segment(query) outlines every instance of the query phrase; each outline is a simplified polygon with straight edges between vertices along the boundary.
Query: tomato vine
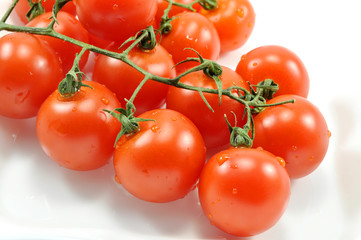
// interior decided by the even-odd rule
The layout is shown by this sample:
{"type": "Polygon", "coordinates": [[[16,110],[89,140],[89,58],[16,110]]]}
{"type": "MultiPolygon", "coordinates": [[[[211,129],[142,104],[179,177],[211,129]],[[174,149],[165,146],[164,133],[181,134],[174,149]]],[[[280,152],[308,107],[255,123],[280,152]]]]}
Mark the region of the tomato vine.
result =
{"type": "MultiPolygon", "coordinates": [[[[146,49],[152,49],[157,43],[155,32],[152,26],[137,33],[137,35],[128,39],[125,43],[132,42],[124,51],[119,53],[111,51],[80,41],[59,33],[54,30],[54,26],[57,14],[64,5],[71,0],[56,0],[53,9],[53,18],[51,22],[47,27],[41,28],[14,25],[5,23],[19,0],[14,0],[0,21],[0,31],[23,32],[38,35],[45,35],[60,39],[82,47],[82,50],[75,59],[73,68],[67,73],[65,79],[59,83],[59,91],[64,96],[70,96],[74,94],[82,87],[87,85],[82,84],[83,73],[80,71],[78,66],[80,58],[85,51],[90,51],[108,56],[122,61],[129,65],[144,75],[144,79],[135,91],[131,99],[129,99],[125,111],[116,110],[111,115],[116,116],[124,125],[130,119],[134,119],[134,112],[136,109],[133,103],[134,98],[144,83],[149,80],[155,81],[175,87],[198,92],[211,111],[214,111],[204,96],[204,93],[216,94],[219,95],[219,102],[221,105],[221,96],[226,96],[234,100],[239,102],[245,106],[245,115],[247,119],[246,125],[242,126],[243,131],[251,132],[251,137],[247,134],[242,134],[242,141],[233,141],[232,146],[245,146],[250,147],[254,138],[253,113],[257,112],[266,107],[294,102],[294,100],[289,100],[284,102],[272,104],[267,104],[266,100],[272,98],[274,92],[277,91],[277,84],[270,80],[263,81],[256,86],[252,85],[249,91],[244,88],[235,85],[224,89],[218,77],[222,74],[222,70],[217,62],[202,58],[198,53],[198,58],[189,58],[180,63],[191,61],[199,62],[199,64],[178,75],[174,78],[164,78],[148,72],[135,64],[128,58],[128,54],[131,49],[137,46],[146,49]],[[180,79],[186,75],[197,71],[203,71],[217,83],[217,89],[197,87],[182,83],[180,79]],[[118,114],[127,116],[125,118],[119,117],[118,114]]],[[[217,0],[197,0],[187,5],[174,2],[171,0],[166,0],[171,4],[193,10],[192,6],[197,2],[206,9],[212,9],[217,5],[217,0]]],[[[129,133],[125,130],[120,132],[119,139],[122,134],[129,133]]],[[[234,132],[236,128],[229,127],[230,131],[234,132]]],[[[236,133],[232,133],[232,139],[235,135],[240,135],[236,133]]],[[[165,11],[165,17],[170,8],[165,11]]],[[[135,131],[131,128],[126,128],[130,131],[135,131]]]]}

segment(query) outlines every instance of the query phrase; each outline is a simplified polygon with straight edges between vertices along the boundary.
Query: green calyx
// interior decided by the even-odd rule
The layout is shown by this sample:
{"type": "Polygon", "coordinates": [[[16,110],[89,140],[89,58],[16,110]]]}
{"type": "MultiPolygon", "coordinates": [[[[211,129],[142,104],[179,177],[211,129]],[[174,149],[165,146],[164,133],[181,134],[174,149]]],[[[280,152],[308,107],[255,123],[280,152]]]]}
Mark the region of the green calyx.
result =
{"type": "Polygon", "coordinates": [[[40,15],[46,12],[45,11],[45,10],[41,3],[41,0],[40,0],[33,2],[32,0],[28,0],[29,6],[30,6],[30,10],[27,12],[26,17],[28,21],[30,21],[40,15]]]}
{"type": "Polygon", "coordinates": [[[110,111],[106,109],[102,110],[108,113],[112,116],[116,118],[122,124],[121,129],[116,138],[114,145],[115,148],[116,144],[123,135],[132,134],[138,131],[139,129],[139,122],[148,121],[154,121],[153,119],[149,119],[139,118],[135,117],[134,114],[136,110],[135,106],[131,101],[127,101],[126,108],[117,108],[112,111],[110,111]]]}
{"type": "Polygon", "coordinates": [[[200,0],[198,1],[201,6],[206,10],[209,10],[216,9],[218,4],[217,0],[200,0]]]}
{"type": "Polygon", "coordinates": [[[242,127],[244,128],[238,127],[237,126],[237,121],[236,116],[234,112],[230,112],[234,115],[235,119],[235,126],[231,126],[231,125],[227,118],[226,113],[224,116],[231,135],[230,136],[230,142],[231,146],[236,147],[245,147],[249,148],[252,147],[253,143],[253,136],[254,132],[253,125],[253,121],[251,117],[247,118],[251,121],[247,121],[247,123],[242,127]],[[250,131],[251,131],[252,135],[252,137],[248,136],[250,131]]]}

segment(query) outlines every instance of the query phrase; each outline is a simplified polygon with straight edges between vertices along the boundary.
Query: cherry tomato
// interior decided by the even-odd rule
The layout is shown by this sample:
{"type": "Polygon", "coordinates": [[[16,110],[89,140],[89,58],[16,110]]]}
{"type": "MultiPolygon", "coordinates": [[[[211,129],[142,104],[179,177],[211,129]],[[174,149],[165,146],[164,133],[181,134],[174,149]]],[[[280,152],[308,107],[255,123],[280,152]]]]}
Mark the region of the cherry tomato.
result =
{"type": "MultiPolygon", "coordinates": [[[[231,111],[233,111],[237,117],[238,126],[243,126],[245,119],[243,121],[244,106],[238,102],[225,96],[222,96],[221,104],[219,107],[219,99],[217,94],[204,93],[205,97],[211,106],[214,112],[209,109],[197,91],[188,90],[172,87],[170,87],[166,101],[166,108],[181,112],[193,121],[200,131],[205,141],[207,148],[217,148],[228,144],[230,139],[230,134],[224,116],[225,113],[232,126],[234,125],[234,117],[231,111]]],[[[180,82],[194,86],[215,89],[217,88],[215,81],[206,75],[201,70],[187,75],[181,78],[180,82]]],[[[223,85],[223,89],[233,86],[235,84],[248,90],[248,84],[234,71],[226,67],[222,66],[223,72],[220,78],[223,85]]]]}
{"type": "Polygon", "coordinates": [[[48,95],[56,89],[58,84],[63,79],[63,72],[59,60],[53,50],[44,42],[38,38],[32,35],[24,33],[11,33],[0,38],[0,115],[12,118],[27,118],[34,117],[37,113],[42,102],[46,99],[48,95]]]}
{"type": "MultiPolygon", "coordinates": [[[[97,37],[92,34],[91,35],[88,31],[89,40],[90,44],[94,45],[95,46],[100,48],[107,49],[113,42],[114,41],[107,40],[97,37]]],[[[96,54],[97,56],[97,53],[96,54]]]]}
{"type": "Polygon", "coordinates": [[[254,118],[255,130],[256,131],[253,146],[257,147],[261,147],[274,154],[283,158],[286,162],[286,168],[291,178],[298,178],[306,176],[315,170],[320,164],[324,158],[328,148],[329,140],[329,131],[325,120],[319,109],[306,99],[302,97],[294,95],[281,95],[269,101],[269,104],[286,101],[286,100],[295,99],[295,104],[286,104],[278,106],[268,107],[254,118]]]}
{"type": "MultiPolygon", "coordinates": [[[[162,17],[164,14],[164,10],[166,10],[168,8],[169,4],[170,3],[165,0],[157,0],[158,5],[157,12],[155,18],[155,28],[158,28],[162,17]]],[[[169,18],[173,17],[175,15],[185,11],[191,11],[187,9],[173,5],[172,5],[168,15],[169,18]]],[[[175,0],[173,1],[178,3],[185,4],[189,4],[195,1],[193,0],[175,0]]],[[[201,6],[197,3],[193,5],[193,8],[197,11],[201,10],[201,6]]]]}
{"type": "Polygon", "coordinates": [[[198,130],[190,120],[178,112],[166,109],[152,110],[140,115],[139,118],[152,119],[155,121],[140,122],[140,127],[139,131],[133,134],[124,136],[117,142],[114,158],[114,164],[117,181],[132,194],[138,198],[148,201],[155,202],[168,202],[182,198],[188,194],[194,187],[198,179],[205,161],[205,154],[206,152],[203,140],[198,130]]]}
{"type": "Polygon", "coordinates": [[[152,25],[157,9],[157,0],[124,0],[120,1],[116,0],[73,0],[76,6],[76,10],[79,20],[90,33],[100,38],[109,40],[122,42],[128,38],[134,36],[139,31],[146,28],[147,26],[152,25]]]}
{"type": "Polygon", "coordinates": [[[36,127],[37,135],[42,148],[49,157],[61,166],[70,169],[82,171],[96,169],[106,164],[112,156],[114,150],[113,146],[117,135],[120,130],[121,125],[119,121],[108,114],[102,109],[112,110],[120,107],[120,103],[112,92],[104,86],[95,82],[83,81],[93,88],[83,87],[74,96],[67,98],[62,97],[57,90],[48,97],[41,107],[37,118],[36,127]]]}
{"type": "MultiPolygon", "coordinates": [[[[30,7],[28,1],[29,0],[19,0],[15,8],[15,10],[21,21],[26,24],[28,21],[26,17],[26,15],[30,9],[30,7]]],[[[52,12],[53,6],[55,4],[55,0],[41,0],[41,3],[45,10],[45,12],[52,12]]],[[[73,15],[74,16],[76,15],[76,11],[74,3],[71,1],[70,0],[61,10],[69,13],[73,15]]],[[[32,0],[33,3],[39,0],[32,0]]]]}
{"type": "MultiPolygon", "coordinates": [[[[89,42],[88,32],[85,29],[76,18],[68,13],[64,12],[59,12],[57,15],[57,20],[59,24],[55,23],[54,28],[55,31],[67,36],[83,42],[89,42]]],[[[82,48],[76,45],[53,37],[40,35],[38,37],[43,40],[47,42],[58,55],[60,57],[63,68],[64,73],[67,73],[71,68],[73,64],[76,54],[82,50],[82,48]]],[[[26,25],[32,27],[47,27],[52,20],[52,13],[48,12],[41,15],[35,18],[26,25]]],[[[80,68],[84,67],[88,59],[89,52],[85,52],[81,59],[80,64],[80,68]]]]}
{"type": "MultiPolygon", "coordinates": [[[[96,58],[93,73],[93,80],[104,84],[116,94],[121,103],[125,106],[125,98],[129,100],[135,90],[144,77],[144,75],[130,66],[119,60],[104,55],[100,55],[96,58]]],[[[158,45],[152,50],[144,51],[136,47],[131,50],[128,56],[131,61],[148,72],[163,77],[170,78],[174,78],[176,74],[173,68],[174,64],[170,55],[162,46],[158,45]]],[[[165,103],[165,99],[169,88],[168,85],[149,80],[141,89],[135,99],[134,103],[137,109],[136,114],[139,114],[149,110],[161,107],[165,103]]],[[[120,52],[125,49],[118,50],[115,45],[111,45],[110,50],[120,52]]]]}
{"type": "Polygon", "coordinates": [[[213,225],[230,234],[244,237],[258,234],[264,232],[275,224],[283,214],[287,206],[290,195],[290,180],[286,171],[282,164],[282,159],[276,157],[272,154],[266,151],[258,149],[236,148],[232,148],[219,152],[209,159],[202,171],[199,181],[199,199],[203,210],[206,216],[213,225]]]}
{"type": "Polygon", "coordinates": [[[251,4],[248,0],[218,0],[218,7],[213,10],[207,10],[203,9],[199,12],[205,16],[208,20],[212,22],[216,28],[219,36],[220,37],[221,49],[222,52],[234,50],[239,48],[244,45],[249,38],[253,30],[255,23],[255,13],[253,8],[251,4]]]}
{"type": "Polygon", "coordinates": [[[295,94],[304,97],[308,97],[309,87],[309,77],[306,69],[300,58],[294,53],[288,49],[280,46],[272,45],[259,47],[242,56],[236,70],[244,79],[252,84],[256,85],[260,82],[268,78],[279,84],[279,90],[274,96],[289,94],[295,94]]]}
{"type": "MultiPolygon", "coordinates": [[[[162,36],[160,44],[167,49],[167,51],[173,56],[173,60],[176,64],[184,60],[189,57],[197,57],[197,55],[194,51],[185,48],[191,48],[197,51],[203,58],[211,60],[217,60],[220,53],[220,41],[216,30],[212,23],[208,21],[205,17],[198,13],[190,12],[184,12],[175,16],[175,19],[171,22],[172,26],[172,30],[169,33],[162,36]]],[[[188,62],[177,66],[177,72],[182,72],[189,67],[197,65],[196,63],[188,62]]]]}

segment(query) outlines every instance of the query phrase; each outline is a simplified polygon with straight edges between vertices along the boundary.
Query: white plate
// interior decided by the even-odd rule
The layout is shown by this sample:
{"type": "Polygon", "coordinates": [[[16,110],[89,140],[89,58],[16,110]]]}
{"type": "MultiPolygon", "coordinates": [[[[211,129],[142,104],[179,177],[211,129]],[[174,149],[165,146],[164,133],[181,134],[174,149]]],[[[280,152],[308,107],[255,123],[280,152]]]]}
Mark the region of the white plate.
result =
{"type": "MultiPolygon", "coordinates": [[[[342,2],[319,0],[306,0],[302,1],[288,0],[258,0],[252,2],[257,15],[256,26],[252,35],[247,44],[239,50],[226,54],[219,62],[234,69],[242,54],[260,45],[275,44],[287,47],[299,55],[307,67],[311,80],[309,99],[320,108],[326,119],[332,134],[329,150],[321,166],[309,176],[292,182],[292,193],[288,209],[280,221],[272,228],[266,232],[250,239],[286,240],[323,239],[334,240],[338,239],[361,240],[361,112],[360,102],[361,90],[361,41],[360,32],[361,18],[358,1],[346,0],[342,2]]],[[[137,239],[237,239],[214,228],[203,215],[198,202],[196,192],[192,192],[185,199],[165,204],[152,204],[136,199],[128,194],[114,182],[112,168],[110,164],[98,170],[90,172],[76,172],[59,167],[44,155],[36,139],[34,119],[24,120],[12,120],[0,116],[0,239],[94,240],[137,239]]],[[[0,13],[4,12],[12,0],[0,0],[0,13]]],[[[17,18],[13,16],[9,21],[16,22],[17,18]]]]}

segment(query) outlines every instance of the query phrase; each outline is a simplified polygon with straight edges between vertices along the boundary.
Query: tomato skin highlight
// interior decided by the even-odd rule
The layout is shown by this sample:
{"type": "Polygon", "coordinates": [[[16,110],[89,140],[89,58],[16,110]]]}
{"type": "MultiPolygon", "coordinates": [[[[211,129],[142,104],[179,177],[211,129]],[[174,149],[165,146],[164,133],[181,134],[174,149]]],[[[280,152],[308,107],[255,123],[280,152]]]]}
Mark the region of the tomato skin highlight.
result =
{"type": "MultiPolygon", "coordinates": [[[[21,21],[25,24],[29,22],[26,17],[26,15],[30,9],[30,7],[28,1],[29,0],[19,0],[19,1],[15,7],[15,11],[19,17],[21,21]]],[[[76,10],[73,1],[71,1],[67,3],[61,10],[62,11],[69,13],[74,16],[76,15],[76,10]]],[[[55,0],[41,0],[42,5],[44,8],[45,12],[52,12],[53,6],[55,4],[55,0]]],[[[38,0],[32,0],[33,3],[38,0]]]]}
{"type": "MultiPolygon", "coordinates": [[[[93,80],[101,83],[105,85],[116,94],[122,105],[125,106],[126,103],[124,99],[130,99],[134,91],[143,79],[144,75],[127,64],[119,60],[104,55],[100,55],[96,58],[93,73],[93,80]]],[[[173,78],[177,75],[173,68],[174,64],[170,55],[162,46],[158,45],[152,50],[142,50],[136,47],[129,52],[128,56],[131,61],[148,72],[161,77],[173,78]]],[[[150,80],[148,80],[137,95],[134,101],[136,108],[136,114],[138,115],[146,111],[162,107],[164,105],[167,93],[169,88],[168,85],[150,80]]],[[[125,48],[120,49],[115,45],[111,45],[109,49],[116,52],[122,52],[125,48]]]]}
{"type": "Polygon", "coordinates": [[[210,220],[211,224],[230,234],[243,237],[256,235],[265,231],[274,225],[281,217],[287,207],[290,195],[290,181],[287,172],[274,155],[266,151],[259,149],[237,148],[230,148],[216,154],[209,159],[202,171],[198,186],[200,202],[205,215],[210,220]]]}
{"type": "Polygon", "coordinates": [[[114,158],[114,166],[117,179],[123,187],[136,197],[151,202],[170,202],[184,197],[194,188],[204,164],[206,151],[203,140],[198,130],[190,120],[183,115],[175,111],[166,109],[152,110],[144,113],[139,116],[141,118],[152,119],[155,121],[140,122],[140,127],[139,131],[133,134],[123,136],[117,143],[114,158]]]}
{"type": "Polygon", "coordinates": [[[329,142],[329,132],[326,121],[318,108],[305,98],[295,95],[281,95],[269,101],[269,104],[295,99],[295,104],[286,104],[267,108],[256,116],[254,120],[256,134],[253,145],[255,147],[261,147],[274,154],[283,158],[286,162],[286,168],[291,178],[300,178],[310,174],[320,165],[326,154],[329,142]]]}
{"type": "Polygon", "coordinates": [[[56,89],[58,84],[62,80],[63,74],[60,63],[53,50],[38,38],[32,35],[24,33],[10,33],[0,38],[0,115],[12,118],[24,119],[36,116],[42,102],[46,99],[48,95],[56,89]]]}
{"type": "MultiPolygon", "coordinates": [[[[187,48],[191,48],[197,51],[203,58],[211,60],[216,60],[219,58],[220,50],[220,42],[218,34],[212,23],[208,21],[205,17],[198,13],[192,12],[184,12],[174,16],[175,18],[171,23],[172,25],[172,29],[170,33],[162,35],[162,38],[160,44],[172,55],[174,63],[178,63],[181,61],[185,60],[189,57],[198,57],[195,52],[187,48]]],[[[178,74],[189,68],[197,65],[197,63],[192,62],[189,62],[178,65],[176,68],[178,74]]]]}
{"type": "Polygon", "coordinates": [[[92,34],[99,38],[107,40],[122,42],[130,37],[134,36],[137,32],[153,24],[155,15],[157,10],[157,4],[156,0],[124,0],[120,1],[116,0],[74,0],[78,17],[83,26],[92,34]]]}
{"type": "Polygon", "coordinates": [[[62,97],[56,89],[46,100],[41,107],[37,118],[36,127],[37,135],[41,146],[47,155],[61,166],[69,169],[81,171],[93,170],[101,167],[109,162],[114,150],[113,146],[117,135],[120,130],[121,125],[119,121],[102,110],[105,109],[112,110],[120,107],[120,103],[112,92],[104,86],[96,82],[82,81],[86,84],[94,88],[84,87],[72,97],[66,98],[62,97]]]}
{"type": "Polygon", "coordinates": [[[293,52],[285,47],[274,45],[269,45],[256,48],[242,56],[235,70],[247,81],[256,86],[260,82],[266,79],[271,79],[279,85],[279,90],[273,95],[276,96],[290,94],[298,95],[303,97],[307,97],[309,92],[309,86],[310,82],[307,70],[301,59],[293,52]]]}
{"type": "Polygon", "coordinates": [[[200,13],[206,17],[209,21],[213,23],[217,31],[220,38],[221,47],[221,51],[224,52],[234,50],[239,48],[244,45],[249,38],[252,32],[255,25],[255,14],[252,4],[247,0],[218,0],[218,6],[216,9],[210,10],[201,9],[200,13]]]}
{"type": "MultiPolygon", "coordinates": [[[[211,106],[214,112],[209,109],[198,92],[174,87],[170,87],[169,90],[166,101],[166,107],[182,113],[192,120],[200,131],[206,144],[207,148],[218,148],[223,146],[229,144],[230,134],[224,116],[225,113],[232,126],[234,126],[234,117],[231,111],[233,111],[237,117],[238,126],[242,126],[246,121],[243,117],[244,109],[244,105],[226,96],[222,96],[221,104],[219,107],[219,98],[217,94],[204,93],[205,97],[211,106]]],[[[194,86],[215,89],[217,88],[215,81],[206,75],[201,70],[187,75],[181,78],[180,82],[194,86]]],[[[235,84],[248,90],[249,90],[248,84],[234,71],[227,67],[222,66],[223,72],[219,79],[222,81],[223,89],[233,86],[235,84]]]]}
{"type": "MultiPolygon", "coordinates": [[[[66,12],[59,12],[57,15],[57,19],[59,24],[55,23],[54,28],[55,31],[62,34],[80,41],[87,43],[89,42],[88,32],[85,29],[76,18],[72,15],[66,12]]],[[[37,37],[47,42],[60,58],[63,67],[63,71],[65,74],[72,68],[76,53],[79,53],[82,49],[82,48],[74,44],[49,36],[38,35],[37,37]]],[[[48,12],[41,15],[35,18],[26,25],[30,27],[47,27],[52,20],[52,12],[48,12]]],[[[89,53],[88,51],[83,54],[79,64],[80,69],[84,67],[87,61],[89,53]]]]}

